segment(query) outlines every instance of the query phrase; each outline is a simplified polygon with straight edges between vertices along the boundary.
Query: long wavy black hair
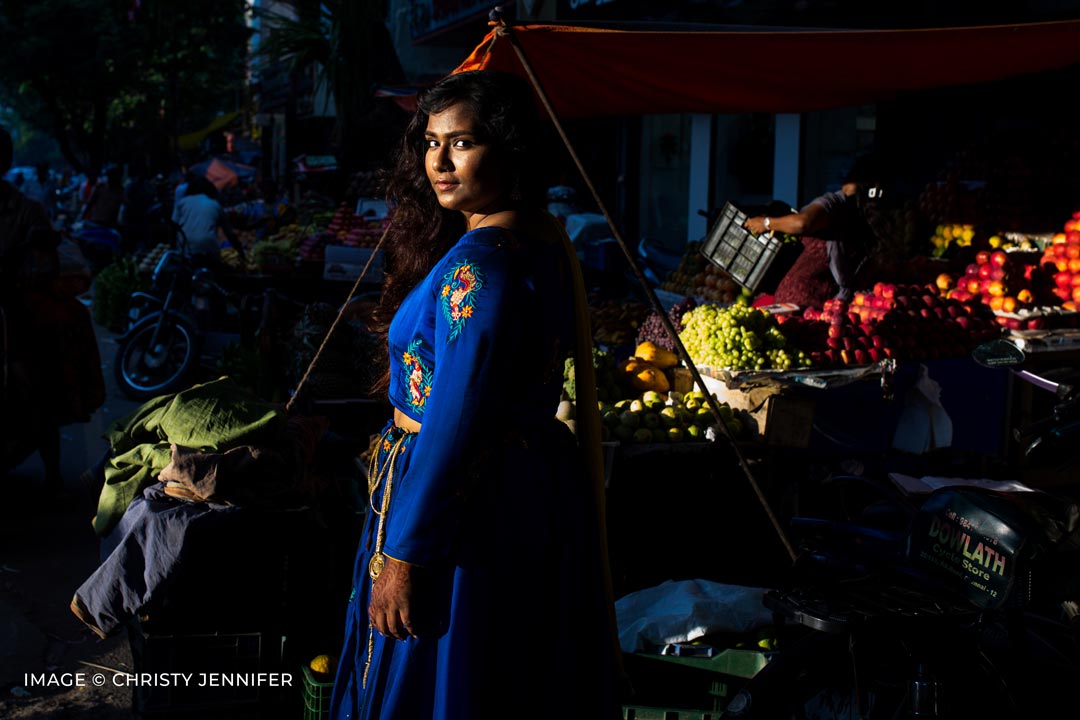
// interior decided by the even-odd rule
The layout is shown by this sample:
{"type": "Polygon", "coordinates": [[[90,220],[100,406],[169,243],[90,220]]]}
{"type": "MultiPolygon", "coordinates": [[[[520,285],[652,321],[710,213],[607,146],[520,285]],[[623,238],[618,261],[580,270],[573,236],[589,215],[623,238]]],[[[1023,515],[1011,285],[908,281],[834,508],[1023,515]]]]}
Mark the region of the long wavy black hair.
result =
{"type": "MultiPolygon", "coordinates": [[[[544,199],[543,173],[539,171],[537,146],[540,138],[540,124],[533,88],[523,79],[513,74],[491,71],[474,71],[449,75],[424,91],[418,98],[418,109],[405,130],[392,173],[384,179],[388,204],[392,209],[392,224],[384,244],[386,251],[386,273],[380,302],[373,315],[372,329],[380,336],[379,348],[385,354],[387,330],[394,314],[409,291],[418,284],[465,231],[464,217],[460,212],[447,210],[439,204],[427,176],[425,134],[430,116],[460,103],[472,108],[477,119],[478,140],[490,144],[503,161],[504,192],[509,206],[524,208],[542,207],[544,199]]],[[[382,371],[371,393],[376,397],[386,392],[389,381],[389,358],[384,354],[381,359],[382,371]]]]}

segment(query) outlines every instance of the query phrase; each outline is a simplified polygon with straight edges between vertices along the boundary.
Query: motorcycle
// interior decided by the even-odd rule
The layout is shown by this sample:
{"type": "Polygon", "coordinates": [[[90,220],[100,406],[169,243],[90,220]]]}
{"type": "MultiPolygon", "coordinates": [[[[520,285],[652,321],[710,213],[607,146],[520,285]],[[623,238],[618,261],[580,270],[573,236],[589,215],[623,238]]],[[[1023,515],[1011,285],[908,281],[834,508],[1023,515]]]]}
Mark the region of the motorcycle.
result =
{"type": "Polygon", "coordinates": [[[228,290],[219,281],[212,269],[196,263],[186,251],[187,244],[181,227],[171,222],[177,237],[177,248],[168,250],[162,255],[152,273],[149,291],[132,293],[128,328],[119,339],[113,367],[118,386],[129,399],[141,400],[178,391],[189,385],[198,368],[213,361],[228,344],[241,342],[251,334],[251,318],[256,325],[262,313],[261,298],[228,290]]]}

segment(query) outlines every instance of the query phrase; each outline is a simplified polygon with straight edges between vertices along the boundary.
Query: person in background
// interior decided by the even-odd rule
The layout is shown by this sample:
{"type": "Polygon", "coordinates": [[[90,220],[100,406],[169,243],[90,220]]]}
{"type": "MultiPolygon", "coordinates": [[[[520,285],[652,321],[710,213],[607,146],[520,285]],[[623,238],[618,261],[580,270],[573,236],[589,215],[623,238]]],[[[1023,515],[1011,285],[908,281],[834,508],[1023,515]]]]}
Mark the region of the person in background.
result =
{"type": "Polygon", "coordinates": [[[175,187],[172,200],[174,209],[187,192],[192,178],[198,177],[198,174],[190,170],[186,165],[181,165],[181,171],[180,180],[175,187]]]}
{"type": "Polygon", "coordinates": [[[355,563],[353,596],[348,607],[345,639],[330,703],[330,718],[471,720],[512,716],[518,720],[566,715],[597,720],[621,717],[617,698],[618,658],[602,540],[602,463],[589,463],[600,443],[579,414],[577,438],[555,415],[560,398],[561,369],[569,349],[582,361],[591,351],[584,287],[576,259],[560,223],[543,209],[539,120],[529,84],[515,76],[482,71],[449,75],[422,95],[403,139],[387,198],[396,208],[387,245],[389,275],[376,317],[388,349],[381,387],[394,407],[394,416],[373,448],[367,483],[371,504],[355,563]]]}
{"type": "Polygon", "coordinates": [[[818,308],[831,297],[850,301],[859,282],[859,271],[877,241],[886,231],[881,220],[881,200],[885,192],[882,171],[876,156],[869,154],[857,158],[839,190],[827,192],[813,199],[799,210],[774,217],[760,216],[748,218],[744,225],[751,233],[758,234],[773,231],[802,236],[803,251],[777,287],[774,301],[818,308]]]}
{"type": "MultiPolygon", "coordinates": [[[[46,489],[55,496],[64,493],[60,462],[60,426],[76,422],[85,422],[104,401],[104,385],[98,348],[89,311],[71,292],[66,292],[58,250],[61,240],[43,206],[0,179],[0,320],[3,326],[3,387],[0,396],[0,415],[3,419],[4,471],[9,470],[37,450],[44,465],[46,489]]],[[[12,141],[8,132],[0,127],[0,176],[9,169],[12,158],[12,141]]]]}
{"type": "Polygon", "coordinates": [[[119,228],[120,213],[124,200],[123,169],[117,166],[112,166],[106,173],[106,180],[95,185],[85,206],[82,215],[83,219],[96,225],[115,229],[119,228]]]}
{"type": "Polygon", "coordinates": [[[150,209],[155,201],[155,192],[144,163],[135,161],[130,167],[130,177],[124,189],[124,199],[121,216],[125,243],[129,250],[141,251],[147,248],[149,232],[148,226],[150,209]]]}
{"type": "Polygon", "coordinates": [[[53,180],[48,161],[40,161],[35,168],[35,176],[29,179],[22,188],[23,193],[29,198],[40,203],[44,208],[51,219],[55,219],[56,211],[56,185],[53,180]]]}
{"type": "Polygon", "coordinates": [[[242,262],[246,262],[245,250],[237,234],[229,222],[227,213],[216,197],[216,189],[209,179],[202,176],[194,175],[189,179],[187,191],[174,208],[172,220],[182,228],[187,244],[187,253],[199,263],[211,266],[218,264],[221,248],[219,232],[224,235],[232,247],[236,249],[242,262]]]}

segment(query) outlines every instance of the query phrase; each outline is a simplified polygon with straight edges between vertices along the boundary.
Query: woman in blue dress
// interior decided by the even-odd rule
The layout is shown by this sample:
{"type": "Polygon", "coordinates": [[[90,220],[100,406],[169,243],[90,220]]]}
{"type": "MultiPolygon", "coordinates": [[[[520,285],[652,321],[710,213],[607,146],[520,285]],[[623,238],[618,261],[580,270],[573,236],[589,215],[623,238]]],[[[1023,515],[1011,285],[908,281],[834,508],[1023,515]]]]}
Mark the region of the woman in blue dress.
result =
{"type": "Polygon", "coordinates": [[[395,409],[368,470],[370,506],[357,556],[344,644],[331,702],[331,718],[459,719],[569,717],[604,720],[621,716],[616,695],[617,658],[606,583],[597,498],[586,471],[585,452],[565,423],[556,420],[565,357],[576,347],[581,357],[581,288],[575,294],[573,258],[558,222],[543,210],[543,162],[535,150],[542,133],[531,88],[515,76],[483,71],[450,75],[423,94],[404,138],[387,194],[395,210],[387,243],[389,271],[377,317],[388,318],[386,390],[395,409]]]}

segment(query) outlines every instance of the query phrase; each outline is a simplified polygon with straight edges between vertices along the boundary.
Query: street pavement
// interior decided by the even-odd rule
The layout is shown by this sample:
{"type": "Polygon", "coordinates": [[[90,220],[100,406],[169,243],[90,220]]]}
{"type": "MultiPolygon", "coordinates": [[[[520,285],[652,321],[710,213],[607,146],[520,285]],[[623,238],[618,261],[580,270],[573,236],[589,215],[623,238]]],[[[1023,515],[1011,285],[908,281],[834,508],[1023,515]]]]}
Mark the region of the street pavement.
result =
{"type": "Polygon", "coordinates": [[[125,635],[100,640],[70,613],[69,604],[76,589],[90,576],[99,563],[99,540],[90,526],[97,500],[96,493],[85,486],[80,477],[109,447],[103,436],[109,424],[133,411],[140,404],[121,395],[113,379],[112,361],[116,335],[95,324],[106,387],[106,401],[87,422],[61,427],[61,459],[65,492],[59,497],[46,494],[43,465],[36,452],[4,479],[7,515],[0,524],[0,719],[28,720],[32,718],[106,720],[132,718],[130,689],[92,686],[91,677],[97,668],[131,671],[131,655],[125,635]],[[58,685],[43,687],[32,676],[52,678],[58,685]]]}

